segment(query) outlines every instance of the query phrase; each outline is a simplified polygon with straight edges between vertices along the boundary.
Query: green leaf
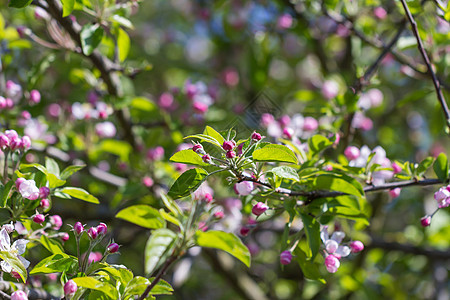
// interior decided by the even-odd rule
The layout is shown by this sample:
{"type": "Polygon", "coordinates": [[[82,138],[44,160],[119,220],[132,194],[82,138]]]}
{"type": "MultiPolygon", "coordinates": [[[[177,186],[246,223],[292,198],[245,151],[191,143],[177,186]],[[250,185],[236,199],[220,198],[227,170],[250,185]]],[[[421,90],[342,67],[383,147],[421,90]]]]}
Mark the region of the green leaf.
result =
{"type": "Polygon", "coordinates": [[[61,244],[54,240],[42,235],[40,238],[40,241],[43,246],[49,251],[53,254],[64,253],[64,250],[61,244]]]}
{"type": "Polygon", "coordinates": [[[45,157],[45,166],[47,170],[47,172],[53,174],[57,177],[59,177],[60,173],[60,171],[59,167],[57,163],[54,159],[47,157],[45,157]]]}
{"type": "Polygon", "coordinates": [[[130,29],[134,29],[134,27],[130,20],[122,16],[115,14],[117,15],[113,15],[108,19],[116,22],[122,26],[130,29]]]}
{"type": "Polygon", "coordinates": [[[279,166],[281,167],[276,167],[268,171],[267,173],[272,173],[278,176],[279,177],[286,179],[289,179],[297,182],[301,180],[300,179],[297,172],[294,168],[286,166],[279,166]]]}
{"type": "Polygon", "coordinates": [[[250,267],[251,261],[251,257],[250,253],[248,249],[237,236],[232,233],[225,232],[221,231],[210,231],[204,232],[199,229],[196,233],[196,243],[198,246],[217,249],[222,250],[228,253],[236,258],[242,262],[248,267],[250,267]]]}
{"type": "Polygon", "coordinates": [[[27,276],[27,271],[25,267],[21,261],[19,259],[16,254],[13,253],[8,251],[0,251],[0,258],[4,260],[6,262],[12,267],[14,271],[18,272],[23,282],[26,282],[27,276]]]}
{"type": "Polygon", "coordinates": [[[185,149],[187,150],[182,150],[175,153],[170,159],[170,161],[174,162],[187,164],[201,166],[209,166],[211,165],[206,163],[202,160],[201,156],[196,153],[193,150],[189,149],[185,149]]]}
{"type": "Polygon", "coordinates": [[[104,139],[100,145],[100,149],[106,152],[108,152],[116,155],[119,156],[122,161],[127,162],[129,161],[129,156],[132,150],[132,147],[127,142],[123,141],[116,140],[110,139],[104,139]]]}
{"type": "Polygon", "coordinates": [[[440,153],[436,159],[436,160],[433,165],[433,168],[437,176],[440,180],[445,181],[448,179],[449,169],[448,159],[446,155],[444,153],[440,153]]]}
{"type": "Polygon", "coordinates": [[[214,145],[221,148],[223,146],[217,140],[207,135],[203,134],[198,134],[194,135],[191,135],[184,138],[185,139],[192,138],[196,138],[214,145]]]}
{"type": "Polygon", "coordinates": [[[31,4],[32,0],[10,0],[9,7],[18,8],[22,8],[27,6],[31,4]]]}
{"type": "Polygon", "coordinates": [[[422,175],[430,168],[434,161],[434,158],[432,157],[428,157],[421,161],[417,169],[417,175],[420,176],[422,175]]]}
{"type": "Polygon", "coordinates": [[[334,174],[326,174],[320,175],[315,178],[313,182],[313,188],[334,191],[336,191],[358,196],[364,196],[364,192],[362,187],[360,183],[353,178],[349,176],[342,174],[332,173],[334,174]]]}
{"type": "Polygon", "coordinates": [[[313,217],[312,216],[307,214],[301,213],[300,215],[303,223],[309,247],[307,255],[313,260],[317,254],[318,253],[321,241],[320,236],[320,225],[318,221],[313,217]]]}
{"type": "Polygon", "coordinates": [[[223,145],[224,139],[222,135],[210,126],[206,126],[205,131],[204,129],[203,134],[211,137],[216,140],[219,144],[221,146],[223,145]]]}
{"type": "Polygon", "coordinates": [[[326,282],[321,275],[318,264],[313,262],[313,260],[308,260],[307,257],[306,253],[298,247],[297,246],[293,252],[294,256],[294,260],[298,262],[301,269],[305,277],[312,280],[316,280],[324,284],[326,283],[326,282]]]}
{"type": "Polygon", "coordinates": [[[65,187],[58,191],[69,195],[75,198],[91,203],[98,204],[100,203],[98,199],[92,195],[90,194],[85,190],[81,188],[73,187],[65,187]]]}
{"type": "Polygon", "coordinates": [[[60,175],[60,177],[62,180],[66,180],[75,173],[84,168],[86,166],[84,165],[71,165],[73,166],[69,166],[62,171],[60,175]]]}
{"type": "MultiPolygon", "coordinates": [[[[162,279],[159,280],[159,281],[151,291],[150,294],[153,295],[171,295],[173,291],[173,289],[171,285],[166,281],[162,279]]],[[[156,278],[152,277],[150,278],[150,282],[154,282],[152,281],[156,278]]]]}
{"type": "Polygon", "coordinates": [[[142,295],[147,287],[151,282],[147,278],[139,276],[136,276],[129,282],[125,289],[123,299],[128,299],[133,296],[136,295],[142,295]]]}
{"type": "Polygon", "coordinates": [[[118,30],[117,41],[117,45],[119,52],[119,59],[122,63],[127,57],[129,52],[130,46],[130,39],[128,35],[123,29],[119,28],[118,30]]]}
{"type": "Polygon", "coordinates": [[[314,156],[333,144],[329,139],[321,135],[315,135],[308,139],[308,144],[310,151],[311,155],[314,156]]]}
{"type": "Polygon", "coordinates": [[[188,170],[182,174],[178,178],[171,187],[168,193],[169,196],[175,199],[185,197],[196,190],[204,181],[208,177],[208,173],[202,169],[196,168],[188,170]]]}
{"type": "Polygon", "coordinates": [[[38,274],[46,274],[66,271],[70,272],[72,268],[73,269],[77,268],[78,264],[78,261],[76,257],[70,256],[64,253],[59,253],[50,256],[40,261],[30,272],[31,275],[38,274]]]}
{"type": "Polygon", "coordinates": [[[183,215],[183,213],[181,209],[175,201],[174,201],[169,197],[163,193],[161,193],[161,199],[162,199],[164,204],[168,210],[172,212],[175,216],[182,215],[183,215]]]}
{"type": "Polygon", "coordinates": [[[145,249],[145,272],[150,275],[157,267],[160,263],[164,261],[167,256],[170,255],[169,250],[175,241],[177,237],[176,233],[170,230],[165,228],[161,228],[154,231],[148,240],[145,249]]]}
{"type": "Polygon", "coordinates": [[[97,24],[88,24],[84,25],[81,31],[80,36],[83,53],[87,56],[91,55],[95,49],[99,46],[103,37],[104,31],[102,27],[100,27],[100,25],[96,23],[97,24]]]}
{"type": "Polygon", "coordinates": [[[63,9],[63,17],[68,17],[66,16],[70,15],[74,8],[75,2],[75,0],[60,0],[62,1],[63,9]]]}
{"type": "Polygon", "coordinates": [[[165,223],[164,219],[161,215],[158,210],[148,205],[135,205],[126,208],[120,211],[116,214],[116,218],[119,218],[140,226],[146,228],[152,229],[156,229],[165,227],[165,223]]]}
{"type": "Polygon", "coordinates": [[[71,279],[77,284],[77,286],[86,288],[99,291],[103,293],[111,299],[118,299],[118,293],[115,287],[110,284],[106,282],[103,282],[93,277],[79,277],[71,279]]]}
{"type": "Polygon", "coordinates": [[[148,112],[155,111],[157,108],[155,104],[151,101],[148,99],[144,97],[136,97],[132,99],[130,104],[133,108],[144,112],[148,112]]]}
{"type": "Polygon", "coordinates": [[[296,155],[287,147],[282,145],[274,144],[268,144],[261,148],[257,149],[253,152],[252,156],[255,161],[263,161],[280,162],[284,162],[288,163],[297,164],[298,162],[296,155]]]}
{"type": "Polygon", "coordinates": [[[163,208],[162,207],[159,211],[160,214],[162,218],[163,218],[167,221],[172,223],[179,227],[182,227],[182,225],[180,221],[171,214],[166,212],[165,212],[163,208]]]}
{"type": "Polygon", "coordinates": [[[64,180],[59,179],[57,176],[51,173],[47,173],[46,177],[49,183],[49,188],[51,189],[62,186],[63,185],[67,182],[64,180]]]}
{"type": "Polygon", "coordinates": [[[12,189],[14,185],[14,181],[13,180],[9,180],[7,184],[3,186],[2,184],[0,187],[0,196],[1,194],[0,202],[0,206],[2,207],[6,207],[7,203],[7,199],[8,200],[12,189]]]}

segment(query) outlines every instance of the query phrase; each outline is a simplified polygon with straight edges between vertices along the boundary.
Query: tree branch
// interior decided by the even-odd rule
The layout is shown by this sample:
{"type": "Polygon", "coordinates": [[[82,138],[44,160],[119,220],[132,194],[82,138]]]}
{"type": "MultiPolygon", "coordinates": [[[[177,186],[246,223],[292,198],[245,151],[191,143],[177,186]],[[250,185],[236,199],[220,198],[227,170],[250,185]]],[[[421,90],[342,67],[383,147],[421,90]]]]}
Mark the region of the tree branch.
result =
{"type": "Polygon", "coordinates": [[[417,41],[417,45],[419,50],[426,65],[436,91],[437,97],[445,116],[448,128],[450,129],[450,112],[440,87],[440,83],[434,72],[429,58],[427,54],[422,41],[419,34],[417,24],[413,17],[405,0],[401,0],[401,2],[412,28],[413,33],[417,41]]]}
{"type": "MultiPolygon", "coordinates": [[[[326,191],[322,190],[312,191],[296,191],[285,188],[278,188],[274,189],[269,183],[250,177],[246,176],[241,176],[237,182],[250,181],[259,184],[273,190],[277,193],[295,197],[297,196],[306,197],[307,201],[301,204],[305,205],[310,203],[313,200],[321,198],[334,197],[348,195],[347,193],[335,191],[326,191]]],[[[443,184],[442,180],[436,179],[424,179],[422,180],[411,180],[396,182],[387,183],[382,185],[378,185],[376,186],[372,185],[364,187],[364,192],[367,193],[379,191],[384,190],[388,190],[401,187],[414,186],[426,186],[430,185],[443,184]]]]}

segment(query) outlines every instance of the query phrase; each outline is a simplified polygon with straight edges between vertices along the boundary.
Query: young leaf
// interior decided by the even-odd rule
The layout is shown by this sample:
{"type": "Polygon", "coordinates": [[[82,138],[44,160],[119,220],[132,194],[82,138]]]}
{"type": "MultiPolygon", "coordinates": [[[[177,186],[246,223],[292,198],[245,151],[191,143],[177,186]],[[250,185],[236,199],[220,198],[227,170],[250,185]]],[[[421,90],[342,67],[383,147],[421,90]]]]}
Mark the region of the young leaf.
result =
{"type": "Polygon", "coordinates": [[[221,231],[210,231],[204,232],[199,229],[196,233],[196,242],[198,246],[212,248],[222,250],[228,253],[238,259],[242,262],[248,267],[250,267],[251,259],[250,253],[248,249],[236,235],[229,233],[221,231]]]}
{"type": "Polygon", "coordinates": [[[118,293],[115,287],[110,284],[109,283],[100,281],[100,280],[93,277],[78,277],[72,279],[77,285],[77,286],[95,290],[103,293],[110,299],[119,299],[118,294],[118,293]]]}
{"type": "Polygon", "coordinates": [[[303,275],[307,278],[312,280],[316,280],[324,284],[326,283],[321,274],[319,269],[319,265],[313,262],[313,260],[309,260],[308,261],[306,253],[299,247],[295,247],[297,248],[293,251],[294,256],[294,260],[298,262],[301,269],[302,269],[303,275]]]}
{"type": "Polygon", "coordinates": [[[69,195],[75,198],[88,202],[96,204],[100,203],[98,199],[92,195],[90,194],[85,190],[81,188],[71,187],[65,187],[58,191],[69,195]]]}
{"type": "Polygon", "coordinates": [[[20,276],[24,283],[25,281],[26,283],[27,276],[27,272],[25,267],[21,261],[19,259],[16,254],[13,253],[9,251],[0,251],[0,258],[2,259],[9,264],[12,268],[14,270],[19,273],[20,276]]]}
{"type": "Polygon", "coordinates": [[[201,166],[209,166],[211,165],[206,163],[202,160],[201,156],[196,153],[193,150],[189,149],[185,149],[187,150],[182,150],[175,153],[170,159],[170,161],[174,162],[187,164],[201,166]]]}
{"type": "Polygon", "coordinates": [[[48,172],[49,173],[53,174],[57,177],[59,177],[60,173],[60,171],[59,167],[57,163],[54,159],[47,157],[45,157],[45,166],[48,172]]]}
{"type": "Polygon", "coordinates": [[[175,199],[184,197],[195,191],[207,177],[208,173],[202,169],[197,168],[195,169],[191,169],[183,173],[174,183],[171,187],[168,193],[169,196],[175,199]]]}
{"type": "Polygon", "coordinates": [[[22,8],[28,6],[30,3],[31,5],[32,0],[11,0],[9,4],[9,7],[18,8],[22,8]]]}
{"type": "Polygon", "coordinates": [[[436,159],[436,160],[433,165],[433,168],[438,178],[443,181],[447,180],[449,175],[449,166],[447,157],[444,153],[440,153],[436,159]]]}
{"type": "Polygon", "coordinates": [[[303,223],[309,247],[309,253],[307,253],[308,257],[312,257],[311,258],[312,261],[318,253],[321,241],[320,236],[320,225],[318,221],[313,217],[307,214],[305,214],[301,213],[300,215],[303,223]]]}
{"type": "Polygon", "coordinates": [[[329,139],[321,135],[315,135],[308,139],[308,144],[310,151],[311,155],[314,156],[333,144],[329,139]]]}
{"type": "Polygon", "coordinates": [[[224,137],[218,132],[211,127],[210,126],[206,126],[205,131],[204,129],[203,134],[211,137],[216,140],[219,144],[221,146],[222,146],[224,141],[224,137]]]}
{"type": "Polygon", "coordinates": [[[82,48],[84,54],[87,56],[91,55],[101,42],[104,32],[103,28],[98,24],[86,24],[81,31],[80,35],[82,48]]]}
{"type": "Polygon", "coordinates": [[[275,144],[268,144],[261,148],[257,149],[253,152],[252,156],[255,161],[263,161],[280,162],[284,162],[293,164],[297,164],[298,162],[296,155],[288,148],[286,146],[275,144]]]}
{"type": "Polygon", "coordinates": [[[60,175],[60,177],[62,180],[66,180],[75,173],[84,168],[86,166],[84,165],[71,165],[73,166],[69,166],[62,171],[60,175]]]}
{"type": "Polygon", "coordinates": [[[130,39],[128,35],[123,29],[119,28],[118,31],[117,40],[117,44],[119,51],[119,59],[122,63],[127,57],[129,52],[130,46],[130,39]]]}
{"type": "Polygon", "coordinates": [[[285,179],[289,179],[297,182],[301,180],[300,179],[298,175],[296,170],[290,167],[286,166],[279,166],[281,167],[276,167],[268,171],[268,173],[272,173],[276,175],[281,178],[285,179]]]}
{"type": "Polygon", "coordinates": [[[66,17],[70,15],[74,8],[75,2],[75,0],[60,0],[62,1],[63,9],[63,17],[66,17]]]}
{"type": "Polygon", "coordinates": [[[77,258],[68,255],[64,253],[59,253],[50,256],[40,261],[30,272],[31,275],[38,274],[46,274],[58,272],[69,271],[74,268],[78,267],[78,262],[77,258]]]}
{"type": "Polygon", "coordinates": [[[172,231],[166,228],[162,228],[154,231],[148,240],[145,249],[145,272],[148,274],[152,273],[153,271],[164,258],[169,255],[168,251],[173,243],[176,239],[177,235],[172,231]]]}
{"type": "Polygon", "coordinates": [[[53,239],[51,239],[43,235],[40,237],[40,241],[43,246],[49,251],[53,254],[64,253],[64,249],[63,249],[62,245],[53,239]]]}
{"type": "Polygon", "coordinates": [[[150,206],[146,205],[135,205],[126,208],[120,211],[116,214],[116,218],[119,218],[140,226],[146,228],[152,229],[156,229],[165,227],[165,223],[164,219],[161,215],[158,210],[150,206]]]}
{"type": "Polygon", "coordinates": [[[360,183],[354,179],[346,175],[342,174],[332,173],[334,174],[323,174],[318,176],[314,179],[313,184],[313,188],[333,191],[337,191],[345,193],[352,195],[360,196],[364,196],[364,192],[362,187],[360,183]]]}
{"type": "Polygon", "coordinates": [[[428,157],[423,160],[422,160],[417,168],[417,175],[420,176],[424,174],[433,163],[434,159],[433,157],[428,157]]]}
{"type": "Polygon", "coordinates": [[[7,184],[3,186],[2,184],[0,187],[0,207],[5,207],[7,203],[7,201],[10,195],[12,189],[14,185],[14,181],[12,180],[10,180],[7,184]]]}

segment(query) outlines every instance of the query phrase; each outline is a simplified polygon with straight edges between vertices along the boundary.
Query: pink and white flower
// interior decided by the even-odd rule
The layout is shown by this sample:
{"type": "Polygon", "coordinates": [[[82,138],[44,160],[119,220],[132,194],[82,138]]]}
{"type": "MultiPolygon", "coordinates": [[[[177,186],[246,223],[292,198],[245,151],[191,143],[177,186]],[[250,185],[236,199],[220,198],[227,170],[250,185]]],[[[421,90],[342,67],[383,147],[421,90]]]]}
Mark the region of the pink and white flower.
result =
{"type": "MultiPolygon", "coordinates": [[[[30,262],[21,256],[26,250],[26,246],[29,241],[24,239],[18,239],[11,245],[10,237],[6,229],[2,228],[0,231],[0,250],[3,251],[8,252],[16,256],[21,261],[25,268],[29,268],[30,262]]],[[[1,261],[0,264],[2,270],[7,273],[12,273],[13,269],[11,265],[5,261],[1,261]]]]}

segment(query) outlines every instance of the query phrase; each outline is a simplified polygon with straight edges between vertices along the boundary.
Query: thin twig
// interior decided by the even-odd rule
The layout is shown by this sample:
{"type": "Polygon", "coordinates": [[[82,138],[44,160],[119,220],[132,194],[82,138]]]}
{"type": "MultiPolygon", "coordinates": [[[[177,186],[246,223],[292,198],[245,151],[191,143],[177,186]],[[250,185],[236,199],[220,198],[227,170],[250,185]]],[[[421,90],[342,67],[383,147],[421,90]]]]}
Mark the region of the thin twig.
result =
{"type": "MultiPolygon", "coordinates": [[[[310,191],[296,191],[285,188],[278,188],[274,189],[270,184],[251,177],[246,176],[242,176],[238,182],[246,181],[250,181],[261,185],[273,190],[277,193],[295,197],[298,196],[306,197],[308,201],[302,204],[309,204],[312,200],[320,198],[335,197],[339,196],[348,195],[348,193],[336,191],[326,191],[322,190],[310,191]]],[[[394,189],[395,188],[411,186],[426,186],[430,185],[443,184],[442,180],[436,179],[424,179],[422,180],[410,180],[397,182],[393,182],[375,186],[373,185],[367,186],[363,189],[365,193],[375,192],[377,191],[394,189]]]]}
{"type": "Polygon", "coordinates": [[[144,292],[138,299],[139,300],[143,300],[148,296],[150,292],[157,284],[168,269],[171,265],[172,263],[176,261],[178,257],[173,255],[171,255],[166,261],[163,266],[156,275],[151,284],[147,286],[146,290],[144,292]]]}
{"type": "Polygon", "coordinates": [[[438,100],[439,101],[443,111],[446,119],[447,125],[450,130],[450,112],[440,87],[440,83],[434,72],[429,58],[427,54],[422,41],[419,34],[417,24],[409,9],[409,8],[405,0],[401,0],[401,2],[412,28],[413,33],[417,41],[417,45],[419,50],[426,65],[430,76],[433,82],[436,92],[438,100]]]}

